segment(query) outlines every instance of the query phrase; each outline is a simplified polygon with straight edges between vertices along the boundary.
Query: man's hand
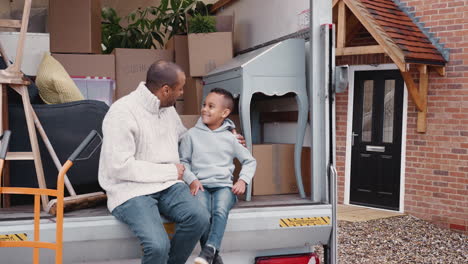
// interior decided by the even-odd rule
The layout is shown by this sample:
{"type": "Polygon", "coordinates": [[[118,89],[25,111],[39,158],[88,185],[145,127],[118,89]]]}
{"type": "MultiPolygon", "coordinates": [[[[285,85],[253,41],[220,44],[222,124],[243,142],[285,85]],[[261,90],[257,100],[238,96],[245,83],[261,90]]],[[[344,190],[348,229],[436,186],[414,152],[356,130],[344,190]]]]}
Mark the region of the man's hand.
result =
{"type": "Polygon", "coordinates": [[[199,190],[204,191],[204,190],[203,186],[199,180],[194,180],[190,185],[190,190],[191,194],[195,196],[198,192],[199,190]]]}
{"type": "Polygon", "coordinates": [[[234,185],[232,188],[232,192],[237,195],[245,194],[246,184],[243,180],[238,180],[234,185]]]}
{"type": "Polygon", "coordinates": [[[183,178],[184,173],[185,169],[185,166],[181,164],[175,164],[176,168],[177,166],[178,176],[178,180],[182,180],[183,178]]]}
{"type": "Polygon", "coordinates": [[[233,129],[232,132],[236,137],[237,138],[239,143],[245,147],[246,147],[246,143],[245,139],[242,135],[237,133],[236,129],[233,129]]]}

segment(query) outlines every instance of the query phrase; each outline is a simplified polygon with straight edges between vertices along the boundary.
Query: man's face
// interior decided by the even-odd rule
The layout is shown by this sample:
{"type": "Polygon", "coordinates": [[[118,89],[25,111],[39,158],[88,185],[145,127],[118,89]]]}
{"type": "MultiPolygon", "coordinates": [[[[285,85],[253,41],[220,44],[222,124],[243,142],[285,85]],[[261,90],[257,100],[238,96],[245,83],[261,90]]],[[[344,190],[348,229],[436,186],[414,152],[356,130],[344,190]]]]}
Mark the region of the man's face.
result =
{"type": "Polygon", "coordinates": [[[160,107],[170,107],[174,105],[175,105],[177,99],[181,97],[182,96],[184,91],[183,90],[185,85],[186,79],[185,74],[182,72],[178,72],[178,80],[177,84],[173,87],[168,87],[170,86],[163,87],[164,91],[164,96],[160,97],[161,105],[160,107]]]}

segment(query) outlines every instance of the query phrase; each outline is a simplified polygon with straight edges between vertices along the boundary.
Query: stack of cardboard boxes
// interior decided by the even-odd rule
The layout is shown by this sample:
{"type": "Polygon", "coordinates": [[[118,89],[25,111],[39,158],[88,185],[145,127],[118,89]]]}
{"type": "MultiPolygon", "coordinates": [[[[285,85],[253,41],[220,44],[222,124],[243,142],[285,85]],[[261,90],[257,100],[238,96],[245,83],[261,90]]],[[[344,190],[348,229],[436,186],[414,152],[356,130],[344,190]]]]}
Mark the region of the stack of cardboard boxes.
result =
{"type": "Polygon", "coordinates": [[[99,0],[75,0],[69,1],[49,0],[49,17],[50,49],[52,56],[61,63],[75,82],[85,98],[103,101],[109,105],[113,102],[115,73],[115,59],[113,55],[101,55],[101,6],[99,0]]]}
{"type": "MultiPolygon", "coordinates": [[[[49,0],[49,15],[50,49],[53,55],[64,67],[76,82],[86,98],[101,100],[109,104],[134,90],[140,81],[144,81],[146,77],[146,71],[153,62],[160,60],[175,61],[186,73],[186,84],[183,98],[177,102],[176,107],[185,126],[189,128],[194,126],[199,117],[203,96],[203,84],[202,77],[211,71],[229,61],[233,56],[233,16],[216,16],[216,22],[217,32],[211,33],[180,35],[175,35],[169,42],[167,50],[143,49],[115,49],[112,54],[101,54],[101,7],[100,0],[49,0]]],[[[253,183],[253,195],[259,195],[298,193],[294,171],[294,145],[288,144],[254,144],[253,154],[258,164],[257,171],[253,183]]],[[[310,193],[310,149],[304,147],[302,161],[302,173],[306,192],[310,193]]],[[[238,128],[241,134],[239,116],[232,114],[231,118],[238,128]]],[[[236,175],[240,170],[239,162],[236,162],[236,175]]]]}
{"type": "Polygon", "coordinates": [[[175,35],[171,40],[168,45],[170,49],[174,49],[175,53],[175,62],[182,67],[187,76],[183,99],[183,115],[198,115],[200,112],[203,94],[203,82],[201,77],[230,60],[233,56],[233,16],[216,16],[216,24],[217,32],[196,34],[180,35],[175,35]]]}
{"type": "Polygon", "coordinates": [[[139,83],[145,80],[147,70],[152,63],[161,59],[173,61],[173,51],[148,49],[115,49],[112,54],[101,54],[101,0],[70,0],[66,1],[56,0],[49,0],[49,15],[50,49],[52,54],[64,67],[81,90],[85,98],[101,100],[109,104],[136,89],[139,83]]]}

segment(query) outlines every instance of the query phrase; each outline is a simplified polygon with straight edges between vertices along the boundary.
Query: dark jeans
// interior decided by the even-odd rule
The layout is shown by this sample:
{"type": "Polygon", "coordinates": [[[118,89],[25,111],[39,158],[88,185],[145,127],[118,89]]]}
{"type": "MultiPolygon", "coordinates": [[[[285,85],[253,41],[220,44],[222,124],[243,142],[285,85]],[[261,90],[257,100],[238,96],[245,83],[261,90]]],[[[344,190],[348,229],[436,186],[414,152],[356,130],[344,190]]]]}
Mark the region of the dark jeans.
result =
{"type": "Polygon", "coordinates": [[[184,264],[192,252],[196,244],[209,227],[209,214],[190,193],[188,186],[183,183],[178,183],[165,190],[154,194],[136,197],[127,201],[113,210],[112,213],[117,219],[127,224],[140,241],[143,248],[144,255],[142,259],[142,264],[154,264],[158,263],[165,264],[184,264]],[[164,228],[160,213],[170,220],[176,223],[176,231],[171,241],[168,236],[164,228]]]}

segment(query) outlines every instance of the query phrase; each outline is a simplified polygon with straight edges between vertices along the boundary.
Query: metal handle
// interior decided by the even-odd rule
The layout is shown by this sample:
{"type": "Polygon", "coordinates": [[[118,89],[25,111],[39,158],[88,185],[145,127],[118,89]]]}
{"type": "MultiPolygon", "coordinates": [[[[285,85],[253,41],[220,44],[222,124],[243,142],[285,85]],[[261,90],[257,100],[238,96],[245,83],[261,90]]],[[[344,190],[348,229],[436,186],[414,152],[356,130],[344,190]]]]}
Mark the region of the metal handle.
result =
{"type": "Polygon", "coordinates": [[[0,159],[5,160],[6,154],[7,154],[7,150],[9,143],[11,132],[10,130],[6,130],[2,136],[0,138],[1,142],[0,151],[0,159]]]}
{"type": "Polygon", "coordinates": [[[385,152],[385,146],[372,146],[368,145],[367,147],[366,145],[366,151],[373,152],[385,152]]]}
{"type": "Polygon", "coordinates": [[[88,135],[82,142],[75,150],[68,159],[69,160],[73,162],[81,153],[91,142],[98,134],[96,130],[92,130],[88,135]]]}
{"type": "Polygon", "coordinates": [[[353,132],[352,135],[352,146],[354,146],[354,141],[356,136],[359,136],[359,134],[353,132]]]}
{"type": "Polygon", "coordinates": [[[330,246],[330,258],[328,263],[338,263],[337,260],[337,254],[338,256],[337,249],[337,226],[338,228],[337,221],[337,191],[336,189],[337,173],[336,169],[333,164],[330,164],[329,168],[330,178],[330,200],[332,207],[332,232],[329,244],[330,246]]]}

